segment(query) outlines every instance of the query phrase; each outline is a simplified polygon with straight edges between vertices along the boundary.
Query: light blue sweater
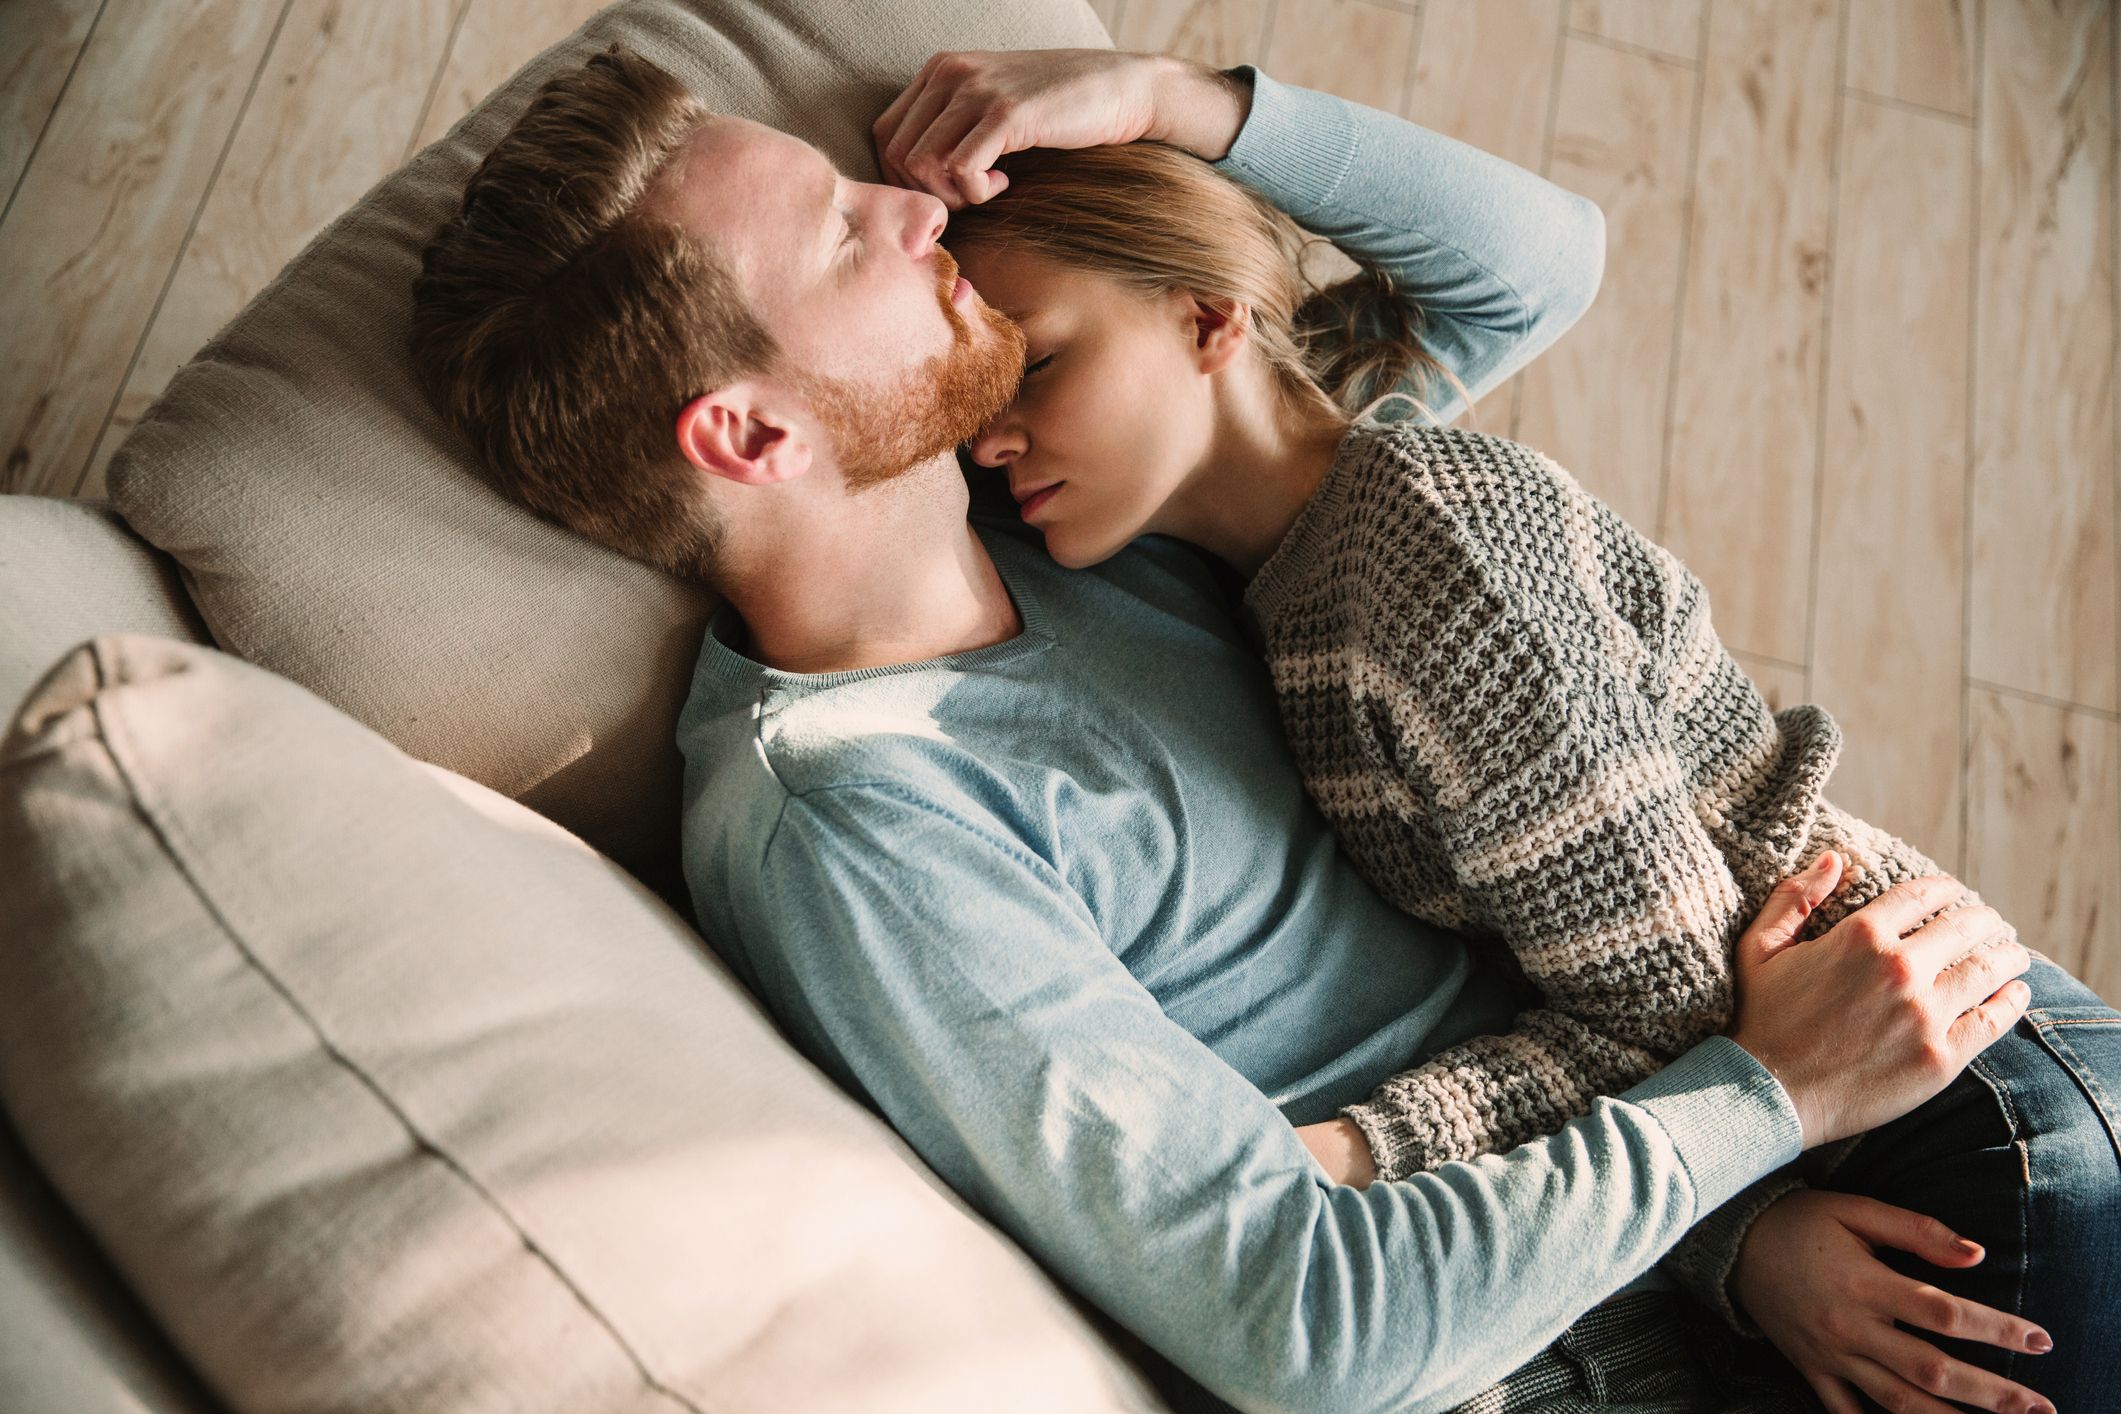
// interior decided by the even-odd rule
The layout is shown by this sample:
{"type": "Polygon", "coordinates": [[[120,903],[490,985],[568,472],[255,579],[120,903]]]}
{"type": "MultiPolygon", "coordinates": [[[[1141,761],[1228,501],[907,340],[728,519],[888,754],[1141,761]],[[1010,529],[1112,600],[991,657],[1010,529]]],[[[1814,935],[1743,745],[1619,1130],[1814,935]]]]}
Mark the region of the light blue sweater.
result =
{"type": "MultiPolygon", "coordinates": [[[[1022,635],[987,649],[889,668],[811,676],[773,671],[735,651],[741,628],[726,610],[711,625],[680,722],[687,880],[707,938],[817,1063],[891,1122],[941,1177],[1054,1271],[1205,1385],[1244,1411],[1446,1409],[1527,1360],[1591,1305],[1648,1269],[1699,1216],[1799,1152],[1799,1126],[1786,1093],[1748,1053],[1720,1036],[1542,1142],[1364,1190],[1328,1183],[1295,1133],[1438,1047],[1508,1026],[1520,998],[1457,937],[1390,909],[1354,871],[1302,790],[1263,664],[1236,624],[1226,582],[1190,546],[1152,535],[1091,571],[1060,570],[1020,522],[974,518],[1022,617],[1022,635]]],[[[1429,345],[1479,394],[1525,363],[1582,311],[1603,261],[1598,208],[1499,159],[1394,117],[1251,72],[1251,114],[1222,167],[1319,231],[1391,265],[1430,310],[1429,345]]]]}

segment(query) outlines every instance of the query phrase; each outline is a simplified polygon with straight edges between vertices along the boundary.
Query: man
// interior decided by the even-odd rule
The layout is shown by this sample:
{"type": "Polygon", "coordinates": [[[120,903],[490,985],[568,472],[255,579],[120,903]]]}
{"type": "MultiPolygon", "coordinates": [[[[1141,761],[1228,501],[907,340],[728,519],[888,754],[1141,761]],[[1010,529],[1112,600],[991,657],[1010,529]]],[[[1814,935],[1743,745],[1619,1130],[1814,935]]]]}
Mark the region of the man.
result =
{"type": "MultiPolygon", "coordinates": [[[[1235,628],[1224,581],[1197,551],[1151,536],[1090,572],[1059,571],[1021,525],[967,517],[967,487],[952,452],[1009,404],[1025,355],[1022,333],[955,276],[934,195],[844,179],[809,145],[756,124],[705,113],[654,67],[613,52],[556,81],[474,175],[463,210],[430,248],[417,289],[416,353],[429,396],[475,442],[496,485],[538,513],[723,593],[679,728],[686,759],[685,868],[707,937],[820,1065],[882,1112],[946,1180],[1061,1275],[1201,1382],[1242,1408],[1446,1408],[1522,1364],[1615,1288],[1640,1279],[1708,1211],[1811,1146],[1902,1114],[1936,1091],[2023,1009],[2003,949],[1947,969],[1965,945],[1913,925],[1942,900],[1909,885],[1820,941],[1774,952],[1771,925],[1748,936],[1737,1025],[1546,1140],[1400,1183],[1327,1183],[1296,1131],[1427,1051],[1505,1024],[1520,999],[1458,939],[1389,910],[1340,856],[1288,759],[1263,666],[1235,628]]],[[[1175,64],[1152,134],[1217,160],[1233,149],[1194,126],[1228,90],[1175,64]]],[[[1559,334],[1552,316],[1466,381],[1489,387],[1559,334]]]]}

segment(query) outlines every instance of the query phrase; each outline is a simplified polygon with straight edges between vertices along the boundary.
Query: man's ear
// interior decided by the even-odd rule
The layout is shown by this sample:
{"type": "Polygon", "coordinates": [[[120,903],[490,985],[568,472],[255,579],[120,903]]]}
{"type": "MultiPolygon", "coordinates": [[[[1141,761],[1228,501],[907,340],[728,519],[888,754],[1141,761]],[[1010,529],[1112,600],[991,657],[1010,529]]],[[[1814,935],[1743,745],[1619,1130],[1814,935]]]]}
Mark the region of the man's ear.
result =
{"type": "Polygon", "coordinates": [[[1203,374],[1219,371],[1237,358],[1249,338],[1251,311],[1249,305],[1236,301],[1209,302],[1184,292],[1184,318],[1191,337],[1196,365],[1203,374]]]}
{"type": "Polygon", "coordinates": [[[813,453],[789,418],[763,401],[758,383],[739,382],[695,398],[679,411],[676,426],[677,447],[687,460],[702,471],[747,485],[763,485],[790,480],[809,471],[813,453]]]}

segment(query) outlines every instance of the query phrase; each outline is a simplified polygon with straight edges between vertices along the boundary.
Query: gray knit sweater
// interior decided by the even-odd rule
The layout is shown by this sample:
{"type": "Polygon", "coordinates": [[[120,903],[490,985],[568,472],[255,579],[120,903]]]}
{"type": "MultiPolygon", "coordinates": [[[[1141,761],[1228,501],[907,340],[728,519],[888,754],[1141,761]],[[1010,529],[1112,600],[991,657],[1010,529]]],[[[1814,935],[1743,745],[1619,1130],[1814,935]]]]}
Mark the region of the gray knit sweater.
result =
{"type": "MultiPolygon", "coordinates": [[[[1451,427],[1370,421],[1352,427],[1318,490],[1246,591],[1306,785],[1360,871],[1398,908],[1490,943],[1542,996],[1507,1035],[1479,1037],[1443,1051],[1341,1110],[1369,1139],[1380,1178],[1392,1179],[1550,1134],[1603,1095],[1624,1090],[1732,1021],[1732,948],[1775,884],[1831,847],[1847,861],[1844,879],[1799,934],[1814,938],[1898,881],[1945,871],[1912,846],[1841,811],[1821,796],[1842,744],[1838,725],[1817,705],[1771,709],[1711,629],[1707,591],[1676,557],[1633,529],[1545,454],[1505,438],[1451,427]]],[[[1751,1330],[1724,1291],[1746,1225],[1777,1195],[1838,1163],[1846,1144],[1818,1151],[1740,1195],[1683,1241],[1666,1266],[1738,1329],[1751,1330]]],[[[1949,907],[1980,902],[1967,890],[1949,907]]]]}

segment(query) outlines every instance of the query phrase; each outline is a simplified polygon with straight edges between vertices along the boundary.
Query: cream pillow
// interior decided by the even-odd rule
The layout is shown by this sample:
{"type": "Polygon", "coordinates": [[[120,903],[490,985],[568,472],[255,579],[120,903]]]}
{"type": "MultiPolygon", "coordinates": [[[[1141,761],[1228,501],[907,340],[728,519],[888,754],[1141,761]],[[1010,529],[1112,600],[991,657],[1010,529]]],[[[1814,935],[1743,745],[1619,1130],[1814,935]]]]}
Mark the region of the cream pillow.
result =
{"type": "Polygon", "coordinates": [[[483,787],[411,758],[301,687],[213,648],[117,633],[74,648],[38,683],[0,748],[0,1098],[40,1166],[191,1364],[235,1411],[938,1411],[1164,1409],[1148,1386],[1030,1257],[972,1212],[887,1126],[801,1058],[698,936],[632,878],[564,830],[483,787]]]}
{"type": "Polygon", "coordinates": [[[113,504],[137,533],[176,559],[218,646],[303,684],[421,759],[441,764],[548,815],[639,875],[688,917],[692,906],[676,866],[682,762],[673,737],[711,601],[699,590],[521,511],[475,479],[468,446],[446,433],[413,384],[406,344],[419,250],[460,202],[464,180],[548,76],[617,40],[673,71],[713,108],[770,124],[812,141],[851,175],[876,179],[869,126],[935,50],[1110,45],[1085,0],[621,0],[528,64],[452,129],[333,222],[183,368],[114,455],[108,476],[113,504]]]}

